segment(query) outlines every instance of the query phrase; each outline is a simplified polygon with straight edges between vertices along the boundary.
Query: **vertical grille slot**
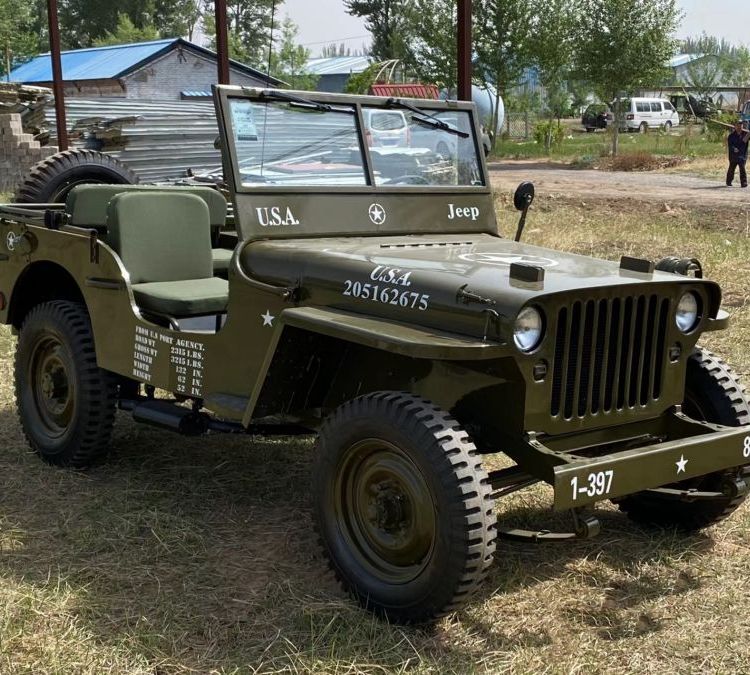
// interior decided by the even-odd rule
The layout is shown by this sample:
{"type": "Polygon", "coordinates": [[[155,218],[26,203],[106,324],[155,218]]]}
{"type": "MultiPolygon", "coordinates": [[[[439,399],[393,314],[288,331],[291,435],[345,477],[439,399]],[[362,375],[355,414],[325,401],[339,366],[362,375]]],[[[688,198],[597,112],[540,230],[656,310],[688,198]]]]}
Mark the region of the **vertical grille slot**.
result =
{"type": "Polygon", "coordinates": [[[553,365],[550,412],[553,417],[569,420],[599,413],[646,407],[661,395],[670,302],[653,294],[646,294],[621,298],[577,301],[559,310],[553,365]]]}

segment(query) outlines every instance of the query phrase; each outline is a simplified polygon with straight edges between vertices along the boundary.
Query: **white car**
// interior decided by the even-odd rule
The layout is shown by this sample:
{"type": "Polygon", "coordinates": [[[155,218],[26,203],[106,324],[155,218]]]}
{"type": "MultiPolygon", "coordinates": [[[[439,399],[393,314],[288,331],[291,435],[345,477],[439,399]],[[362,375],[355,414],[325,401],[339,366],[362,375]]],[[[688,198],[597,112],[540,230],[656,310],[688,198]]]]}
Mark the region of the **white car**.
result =
{"type": "MultiPolygon", "coordinates": [[[[620,130],[637,131],[644,133],[651,129],[662,128],[667,131],[680,125],[679,115],[672,103],[665,99],[647,98],[633,98],[620,100],[620,130]]],[[[616,110],[614,101],[610,106],[612,110],[616,110]]]]}
{"type": "Polygon", "coordinates": [[[408,148],[410,144],[410,133],[406,118],[402,111],[386,110],[371,108],[363,108],[366,140],[370,147],[393,147],[408,148]]]}

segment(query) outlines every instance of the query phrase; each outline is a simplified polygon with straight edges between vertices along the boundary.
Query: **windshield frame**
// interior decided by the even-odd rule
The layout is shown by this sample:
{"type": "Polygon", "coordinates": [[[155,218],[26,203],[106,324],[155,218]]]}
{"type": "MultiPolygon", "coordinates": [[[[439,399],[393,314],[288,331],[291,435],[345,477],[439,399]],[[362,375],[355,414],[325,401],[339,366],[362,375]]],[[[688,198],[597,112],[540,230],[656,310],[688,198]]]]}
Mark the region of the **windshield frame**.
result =
{"type": "MultiPolygon", "coordinates": [[[[353,107],[357,138],[363,160],[367,184],[359,186],[311,185],[247,185],[242,182],[238,151],[234,143],[234,131],[232,126],[231,99],[248,99],[258,104],[282,104],[263,95],[264,89],[257,88],[222,86],[215,88],[218,93],[215,97],[217,113],[224,124],[219,124],[222,144],[226,151],[223,155],[225,176],[231,176],[231,187],[237,194],[296,194],[358,194],[362,195],[383,194],[405,195],[412,194],[489,194],[491,190],[481,139],[481,130],[474,104],[469,102],[414,99],[401,99],[406,102],[430,113],[468,111],[471,121],[471,130],[478,171],[482,185],[377,185],[372,156],[365,137],[364,108],[380,108],[384,111],[394,111],[386,97],[362,96],[316,92],[282,90],[286,93],[313,101],[334,106],[353,107]]],[[[342,113],[320,113],[325,114],[346,114],[342,113]]]]}

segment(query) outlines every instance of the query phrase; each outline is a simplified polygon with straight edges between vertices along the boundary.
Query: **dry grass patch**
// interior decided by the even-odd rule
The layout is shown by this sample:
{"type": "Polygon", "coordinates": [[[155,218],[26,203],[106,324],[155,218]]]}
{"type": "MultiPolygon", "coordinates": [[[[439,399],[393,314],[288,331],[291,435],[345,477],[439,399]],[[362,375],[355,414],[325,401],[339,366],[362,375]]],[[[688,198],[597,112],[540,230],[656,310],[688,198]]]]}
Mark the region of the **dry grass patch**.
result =
{"type": "MultiPolygon", "coordinates": [[[[702,534],[685,538],[672,531],[642,531],[608,505],[601,510],[603,534],[596,540],[554,546],[501,543],[493,571],[481,596],[466,610],[430,628],[398,628],[378,621],[343,596],[324,567],[312,530],[307,488],[311,440],[240,438],[182,439],[120,419],[109,464],[83,474],[47,468],[28,452],[16,422],[11,377],[12,337],[0,328],[0,604],[0,673],[131,673],[161,675],[180,673],[574,673],[750,672],[750,508],[741,508],[731,520],[702,534]]],[[[723,229],[706,214],[649,212],[642,204],[635,213],[603,205],[584,207],[540,199],[529,218],[527,241],[614,259],[623,253],[651,257],[699,254],[710,276],[724,283],[734,322],[729,332],[705,341],[750,375],[747,287],[750,240],[739,227],[723,229]]],[[[567,516],[549,514],[549,491],[540,487],[505,500],[498,507],[503,524],[534,527],[567,527],[567,516]]],[[[502,229],[510,233],[517,218],[500,197],[502,229]]]]}

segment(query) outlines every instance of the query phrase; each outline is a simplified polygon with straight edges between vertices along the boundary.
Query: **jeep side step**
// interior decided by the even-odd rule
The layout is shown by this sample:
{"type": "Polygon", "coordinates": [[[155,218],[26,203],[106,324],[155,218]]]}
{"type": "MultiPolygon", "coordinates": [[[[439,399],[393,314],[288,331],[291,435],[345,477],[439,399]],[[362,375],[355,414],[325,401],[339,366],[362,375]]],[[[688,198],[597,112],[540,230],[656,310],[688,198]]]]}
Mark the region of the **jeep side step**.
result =
{"type": "Polygon", "coordinates": [[[133,418],[136,422],[178,433],[187,436],[201,436],[209,433],[226,434],[243,434],[267,436],[293,436],[311,433],[309,429],[295,424],[257,424],[246,427],[239,423],[219,420],[200,410],[198,406],[187,408],[170,399],[139,398],[119,401],[119,409],[131,412],[133,418]]]}

